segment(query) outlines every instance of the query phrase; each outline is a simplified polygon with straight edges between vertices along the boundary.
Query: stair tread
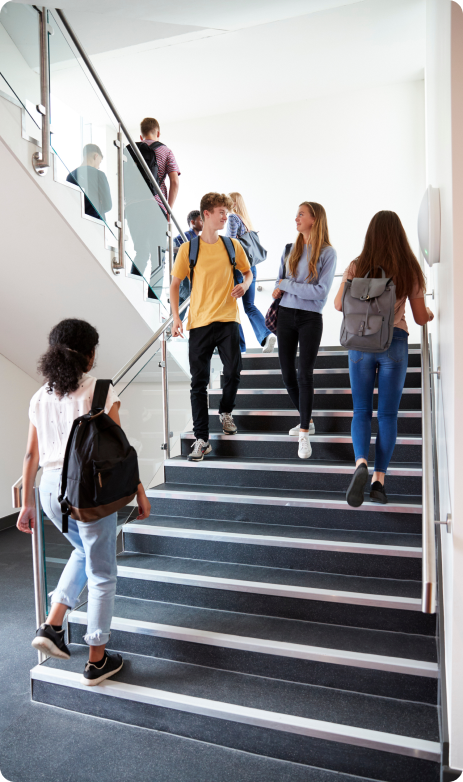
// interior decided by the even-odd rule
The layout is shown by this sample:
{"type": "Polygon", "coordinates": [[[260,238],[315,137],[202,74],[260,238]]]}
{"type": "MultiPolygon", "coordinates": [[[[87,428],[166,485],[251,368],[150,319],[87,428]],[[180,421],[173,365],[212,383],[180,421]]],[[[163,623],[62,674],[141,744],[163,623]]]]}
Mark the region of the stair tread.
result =
{"type": "MultiPolygon", "coordinates": [[[[239,431],[233,436],[223,434],[219,432],[210,432],[210,435],[216,438],[220,436],[231,441],[240,437],[246,439],[257,439],[264,440],[269,439],[277,441],[283,440],[297,444],[298,440],[298,435],[289,435],[288,429],[280,431],[272,430],[265,432],[257,430],[246,429],[244,432],[239,431]]],[[[317,441],[317,439],[337,441],[351,443],[352,439],[350,433],[332,432],[323,432],[317,428],[315,435],[310,435],[310,441],[317,441]]],[[[406,434],[400,433],[397,437],[398,444],[405,440],[410,440],[412,444],[421,444],[422,440],[421,434],[406,434]]],[[[180,434],[181,439],[194,439],[194,433],[190,430],[186,430],[180,434]]],[[[372,432],[372,440],[374,441],[377,435],[372,432]]]]}
{"type": "Polygon", "coordinates": [[[118,555],[118,566],[188,575],[256,582],[271,584],[345,592],[417,599],[421,597],[421,583],[417,581],[340,575],[320,572],[293,570],[260,566],[218,562],[150,554],[125,553],[118,555]]]}
{"type": "MultiPolygon", "coordinates": [[[[132,654],[124,652],[124,667],[113,681],[174,693],[281,714],[377,731],[435,742],[439,741],[437,706],[363,694],[233,672],[186,663],[132,654]]],[[[50,658],[43,664],[46,668],[57,669],[80,674],[87,660],[87,646],[70,645],[71,660],[63,661],[50,658]]]]}
{"type": "MultiPolygon", "coordinates": [[[[355,465],[353,461],[316,459],[312,458],[304,461],[296,457],[292,459],[275,458],[269,459],[262,457],[231,457],[209,454],[203,461],[196,463],[189,462],[188,466],[194,468],[205,468],[208,464],[222,465],[226,468],[231,466],[235,469],[246,468],[252,465],[259,465],[263,467],[275,466],[305,469],[310,470],[317,467],[327,470],[331,468],[349,475],[355,471],[355,465]]],[[[388,474],[400,473],[406,470],[421,476],[422,466],[419,462],[391,462],[388,467],[388,474]]],[[[187,460],[186,456],[178,455],[167,460],[166,466],[183,466],[187,460]]],[[[233,441],[236,436],[222,435],[229,441],[233,441]]],[[[296,438],[291,437],[291,441],[294,441],[295,451],[298,443],[296,438]]],[[[374,464],[370,463],[368,468],[373,469],[374,464]]]]}
{"type": "Polygon", "coordinates": [[[177,529],[186,529],[225,532],[240,534],[274,536],[290,538],[371,544],[381,546],[392,546],[421,547],[421,535],[406,533],[363,531],[310,527],[294,527],[283,525],[267,523],[246,522],[183,517],[163,516],[152,514],[147,520],[131,522],[124,527],[124,532],[130,532],[130,527],[132,523],[142,526],[152,527],[156,526],[177,529]]]}
{"type": "MultiPolygon", "coordinates": [[[[345,501],[345,493],[340,492],[291,490],[250,488],[227,486],[220,487],[220,494],[215,487],[208,487],[203,485],[184,483],[161,483],[147,491],[148,497],[154,498],[157,492],[167,491],[172,492],[184,492],[190,494],[213,493],[220,502],[220,495],[237,496],[247,496],[258,498],[273,498],[307,500],[311,500],[329,503],[334,500],[342,504],[347,508],[349,507],[345,501]]],[[[403,506],[405,512],[409,510],[421,513],[422,506],[420,497],[412,495],[388,495],[389,506],[403,506]]],[[[378,511],[388,507],[365,501],[361,508],[378,511]]]]}
{"type": "MultiPolygon", "coordinates": [[[[402,633],[334,625],[234,612],[141,599],[116,596],[115,600],[114,617],[148,622],[258,639],[333,649],[434,663],[437,661],[437,649],[435,639],[431,637],[402,633]]],[[[86,612],[86,604],[84,604],[72,613],[86,612]]]]}

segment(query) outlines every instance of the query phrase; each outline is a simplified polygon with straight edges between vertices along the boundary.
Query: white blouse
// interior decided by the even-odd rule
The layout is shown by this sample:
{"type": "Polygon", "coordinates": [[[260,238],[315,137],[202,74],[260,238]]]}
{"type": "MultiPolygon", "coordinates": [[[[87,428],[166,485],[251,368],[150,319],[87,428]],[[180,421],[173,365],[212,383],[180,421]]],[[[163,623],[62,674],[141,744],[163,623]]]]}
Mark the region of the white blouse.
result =
{"type": "MultiPolygon", "coordinates": [[[[74,419],[90,412],[96,382],[96,378],[84,373],[77,390],[61,398],[54,392],[48,393],[48,384],[41,387],[34,395],[31,400],[29,410],[29,419],[37,430],[39,449],[40,465],[45,470],[62,469],[67,442],[74,419]]],[[[108,413],[114,404],[120,405],[120,401],[114,390],[110,384],[104,412],[108,413]]]]}

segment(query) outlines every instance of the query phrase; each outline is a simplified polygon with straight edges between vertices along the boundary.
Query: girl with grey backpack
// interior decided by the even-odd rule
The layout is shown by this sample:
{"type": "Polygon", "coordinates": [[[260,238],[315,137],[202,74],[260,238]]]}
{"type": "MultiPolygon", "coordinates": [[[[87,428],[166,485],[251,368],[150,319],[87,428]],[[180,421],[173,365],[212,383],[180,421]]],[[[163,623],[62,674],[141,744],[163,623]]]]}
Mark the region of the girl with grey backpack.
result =
{"type": "Polygon", "coordinates": [[[364,492],[368,479],[368,458],[370,447],[375,379],[378,374],[378,432],[376,440],[374,470],[370,492],[370,500],[384,504],[388,502],[384,486],[386,473],[394,450],[397,434],[397,417],[408,365],[408,329],[405,317],[405,306],[408,297],[416,324],[423,325],[434,318],[433,313],[425,304],[425,279],[419,263],[411,249],[405,231],[397,214],[391,211],[380,211],[373,217],[368,228],[362,253],[345,269],[341,285],[335,299],[335,308],[343,313],[340,343],[349,348],[349,370],[354,410],[351,429],[356,465],[356,469],[346,494],[348,505],[358,507],[364,502],[364,492]]]}

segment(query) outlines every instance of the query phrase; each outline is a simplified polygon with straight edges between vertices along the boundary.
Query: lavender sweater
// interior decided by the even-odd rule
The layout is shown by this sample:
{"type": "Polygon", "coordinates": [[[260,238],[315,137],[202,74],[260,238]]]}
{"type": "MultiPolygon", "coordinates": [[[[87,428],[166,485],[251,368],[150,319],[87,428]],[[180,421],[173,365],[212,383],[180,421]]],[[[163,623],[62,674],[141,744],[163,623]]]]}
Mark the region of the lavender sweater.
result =
{"type": "MultiPolygon", "coordinates": [[[[286,266],[286,278],[281,281],[280,288],[284,293],[281,299],[280,306],[296,309],[321,313],[326,303],[334,278],[336,268],[337,256],[335,249],[329,245],[322,249],[317,264],[318,279],[307,282],[308,270],[308,258],[311,251],[311,244],[305,248],[300,260],[294,277],[288,276],[288,271],[286,266]]],[[[285,252],[283,252],[280,264],[278,280],[282,278],[283,274],[285,252]]]]}

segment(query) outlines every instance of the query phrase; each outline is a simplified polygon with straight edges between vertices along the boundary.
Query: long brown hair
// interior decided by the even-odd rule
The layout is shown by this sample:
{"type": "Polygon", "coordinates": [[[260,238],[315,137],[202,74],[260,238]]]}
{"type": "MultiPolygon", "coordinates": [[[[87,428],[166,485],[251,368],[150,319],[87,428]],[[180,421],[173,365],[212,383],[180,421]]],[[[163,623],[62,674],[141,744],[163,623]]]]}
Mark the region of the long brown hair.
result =
{"type": "Polygon", "coordinates": [[[241,219],[247,230],[250,231],[254,230],[252,222],[243,197],[239,192],[230,192],[229,195],[233,202],[232,212],[238,215],[241,219]]]}
{"type": "Polygon", "coordinates": [[[383,268],[387,276],[392,277],[396,286],[396,297],[399,299],[410,296],[417,282],[422,290],[426,290],[426,281],[420,265],[410,246],[404,228],[396,212],[384,210],[375,214],[368,227],[362,252],[355,260],[355,277],[363,277],[369,272],[372,277],[382,276],[379,266],[383,268]]]}
{"type": "MultiPolygon", "coordinates": [[[[311,229],[311,251],[307,281],[318,280],[317,264],[322,249],[327,246],[331,246],[329,235],[326,212],[323,206],[315,202],[311,202],[305,201],[298,206],[306,206],[314,217],[315,221],[311,229]]],[[[287,266],[290,276],[295,277],[299,262],[303,253],[305,244],[303,233],[299,233],[293,246],[287,261],[287,266]]]]}

